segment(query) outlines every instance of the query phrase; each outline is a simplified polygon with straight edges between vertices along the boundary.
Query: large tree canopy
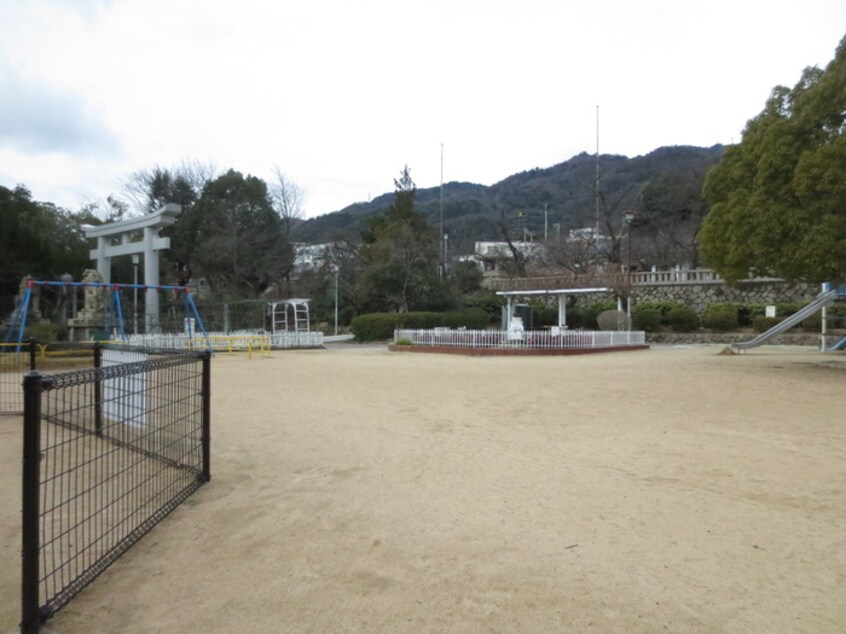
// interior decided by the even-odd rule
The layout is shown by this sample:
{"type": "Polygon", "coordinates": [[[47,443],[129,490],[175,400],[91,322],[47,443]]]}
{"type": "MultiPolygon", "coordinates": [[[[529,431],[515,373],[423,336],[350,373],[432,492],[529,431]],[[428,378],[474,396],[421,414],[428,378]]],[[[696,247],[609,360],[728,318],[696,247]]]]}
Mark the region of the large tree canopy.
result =
{"type": "Polygon", "coordinates": [[[291,248],[285,239],[282,221],[273,209],[265,181],[231,170],[206,184],[196,204],[185,209],[171,229],[173,254],[181,264],[192,268],[194,273],[206,277],[215,292],[228,297],[254,297],[269,286],[283,278],[292,265],[291,248]]]}
{"type": "Polygon", "coordinates": [[[751,272],[814,282],[844,280],[846,276],[846,100],[846,37],[840,42],[834,59],[825,70],[807,68],[794,88],[776,87],[762,112],[747,124],[740,144],[727,149],[720,163],[709,172],[703,193],[711,208],[701,230],[701,250],[706,261],[730,281],[741,279],[751,272]]]}
{"type": "Polygon", "coordinates": [[[86,211],[76,214],[71,214],[48,203],[33,201],[30,192],[22,186],[11,189],[0,186],[0,272],[0,296],[16,294],[21,278],[25,275],[30,275],[43,279],[55,280],[66,272],[78,277],[89,264],[89,247],[80,226],[84,223],[98,224],[98,220],[86,211]]]}

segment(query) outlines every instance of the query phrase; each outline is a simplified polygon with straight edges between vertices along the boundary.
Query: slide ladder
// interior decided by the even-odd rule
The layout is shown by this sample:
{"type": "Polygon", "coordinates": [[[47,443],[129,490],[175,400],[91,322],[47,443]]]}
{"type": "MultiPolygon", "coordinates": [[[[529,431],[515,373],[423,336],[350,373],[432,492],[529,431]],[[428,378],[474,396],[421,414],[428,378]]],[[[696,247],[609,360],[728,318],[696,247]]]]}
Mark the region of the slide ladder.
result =
{"type": "Polygon", "coordinates": [[[776,336],[797,325],[823,308],[830,304],[838,298],[838,289],[821,292],[809,305],[788,317],[763,333],[748,341],[731,344],[731,347],[740,350],[753,348],[761,345],[771,340],[776,336]]]}

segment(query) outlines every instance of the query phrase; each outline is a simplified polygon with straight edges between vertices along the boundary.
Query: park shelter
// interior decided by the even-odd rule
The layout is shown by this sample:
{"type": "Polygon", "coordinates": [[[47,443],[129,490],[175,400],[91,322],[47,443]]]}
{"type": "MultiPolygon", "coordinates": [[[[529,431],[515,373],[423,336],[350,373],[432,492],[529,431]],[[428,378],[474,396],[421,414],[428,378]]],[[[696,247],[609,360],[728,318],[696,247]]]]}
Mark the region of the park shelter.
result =
{"type": "Polygon", "coordinates": [[[507,302],[506,309],[505,330],[510,331],[512,328],[512,319],[514,314],[513,305],[515,299],[523,297],[543,296],[548,297],[550,296],[557,297],[558,303],[558,314],[557,327],[562,330],[567,329],[566,320],[566,303],[568,295],[602,294],[612,292],[612,289],[605,287],[595,287],[591,288],[552,289],[526,290],[497,291],[496,295],[505,297],[507,302]]]}

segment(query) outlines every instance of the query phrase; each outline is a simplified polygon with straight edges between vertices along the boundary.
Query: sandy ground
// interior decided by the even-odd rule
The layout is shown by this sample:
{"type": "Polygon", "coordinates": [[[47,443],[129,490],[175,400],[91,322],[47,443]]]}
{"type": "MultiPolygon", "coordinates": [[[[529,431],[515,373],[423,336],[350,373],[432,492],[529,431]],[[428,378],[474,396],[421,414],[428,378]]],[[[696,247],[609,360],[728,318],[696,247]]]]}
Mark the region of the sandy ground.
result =
{"type": "MultiPolygon", "coordinates": [[[[50,621],[47,630],[61,634],[106,632],[846,632],[846,429],[843,415],[846,355],[778,347],[734,357],[716,355],[720,348],[668,348],[577,357],[489,358],[392,353],[381,347],[342,346],[325,350],[276,352],[271,359],[218,356],[213,363],[213,479],[50,621]]],[[[3,417],[0,434],[0,632],[13,631],[18,621],[20,423],[3,417]]]]}

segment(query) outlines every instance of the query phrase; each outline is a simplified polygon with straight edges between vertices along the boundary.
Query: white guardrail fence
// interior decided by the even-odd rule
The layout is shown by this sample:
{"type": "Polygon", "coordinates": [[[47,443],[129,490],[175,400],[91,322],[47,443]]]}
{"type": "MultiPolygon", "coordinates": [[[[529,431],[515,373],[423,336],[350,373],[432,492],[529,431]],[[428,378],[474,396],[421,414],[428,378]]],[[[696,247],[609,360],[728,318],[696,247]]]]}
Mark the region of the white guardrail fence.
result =
{"type": "Polygon", "coordinates": [[[403,345],[437,347],[486,348],[576,349],[588,349],[645,345],[645,333],[641,331],[577,331],[573,330],[527,331],[477,330],[456,330],[445,328],[414,330],[403,329],[394,331],[394,344],[403,345]]]}
{"type": "Polygon", "coordinates": [[[213,332],[208,334],[208,339],[201,334],[195,334],[191,337],[185,334],[156,334],[128,335],[127,344],[140,346],[169,349],[205,349],[208,344],[214,351],[261,350],[301,348],[318,348],[323,346],[323,334],[319,332],[279,332],[271,334],[262,331],[250,332],[245,331],[232,333],[213,332]]]}

